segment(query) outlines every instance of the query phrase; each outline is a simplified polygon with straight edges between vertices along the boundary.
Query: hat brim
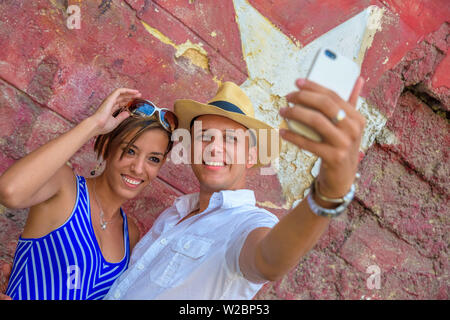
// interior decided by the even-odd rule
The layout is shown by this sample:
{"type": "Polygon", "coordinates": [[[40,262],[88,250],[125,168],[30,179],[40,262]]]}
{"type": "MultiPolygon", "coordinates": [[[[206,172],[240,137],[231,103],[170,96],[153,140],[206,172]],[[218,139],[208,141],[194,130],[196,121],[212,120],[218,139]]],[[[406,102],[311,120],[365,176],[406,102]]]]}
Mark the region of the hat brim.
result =
{"type": "MultiPolygon", "coordinates": [[[[191,120],[202,115],[219,115],[230,119],[242,125],[248,129],[253,129],[257,139],[257,143],[259,147],[261,129],[267,130],[264,141],[267,143],[267,153],[265,156],[271,155],[270,160],[271,161],[278,157],[281,146],[281,138],[279,138],[278,146],[278,150],[272,151],[271,135],[270,134],[271,130],[276,130],[275,128],[259,120],[246,115],[235,112],[227,111],[212,105],[200,103],[196,101],[187,99],[175,100],[174,109],[174,113],[178,116],[179,128],[190,130],[191,120]]],[[[267,165],[270,163],[261,163],[259,153],[256,165],[258,167],[267,165]]]]}

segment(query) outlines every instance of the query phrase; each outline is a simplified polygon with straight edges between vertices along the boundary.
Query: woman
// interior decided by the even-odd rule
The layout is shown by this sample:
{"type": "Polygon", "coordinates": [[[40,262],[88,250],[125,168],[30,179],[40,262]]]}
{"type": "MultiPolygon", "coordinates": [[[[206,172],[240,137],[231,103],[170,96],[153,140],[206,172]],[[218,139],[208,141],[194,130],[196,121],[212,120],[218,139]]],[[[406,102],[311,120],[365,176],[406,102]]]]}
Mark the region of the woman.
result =
{"type": "Polygon", "coordinates": [[[139,233],[135,224],[127,219],[121,207],[124,202],[137,196],[156,176],[172,146],[171,134],[178,124],[175,115],[166,109],[159,109],[149,101],[138,99],[141,94],[136,90],[121,88],[112,92],[102,103],[97,112],[66,133],[42,146],[14,164],[0,178],[0,203],[11,208],[31,208],[23,233],[19,239],[6,294],[15,299],[102,299],[116,278],[127,268],[131,250],[139,239],[139,233]],[[106,162],[104,171],[97,177],[89,179],[74,175],[71,168],[65,164],[90,138],[97,136],[94,148],[98,156],[106,162]]]}

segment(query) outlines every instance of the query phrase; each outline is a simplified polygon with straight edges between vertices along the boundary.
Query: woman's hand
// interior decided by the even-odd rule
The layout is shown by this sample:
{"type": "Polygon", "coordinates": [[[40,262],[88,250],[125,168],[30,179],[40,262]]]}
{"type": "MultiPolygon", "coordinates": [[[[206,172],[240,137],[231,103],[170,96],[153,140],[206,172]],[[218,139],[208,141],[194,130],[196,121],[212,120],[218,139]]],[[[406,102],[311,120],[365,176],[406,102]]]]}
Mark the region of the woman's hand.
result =
{"type": "Polygon", "coordinates": [[[137,90],[125,88],[118,88],[108,95],[102,103],[98,109],[90,118],[95,121],[97,129],[96,135],[105,134],[113,130],[124,120],[129,116],[129,112],[123,112],[119,113],[116,117],[113,117],[113,114],[122,107],[127,105],[132,100],[141,96],[141,93],[137,90]]]}
{"type": "Polygon", "coordinates": [[[14,208],[26,208],[31,207],[53,198],[64,188],[72,185],[73,173],[71,169],[65,165],[69,160],[84,144],[97,135],[109,132],[118,126],[123,120],[129,116],[129,112],[123,112],[113,118],[113,113],[136,97],[140,97],[139,91],[125,88],[121,88],[113,91],[102,103],[99,108],[93,115],[63,134],[41,146],[15,163],[0,176],[0,203],[7,207],[14,208]]]}
{"type": "Polygon", "coordinates": [[[336,93],[313,82],[301,79],[295,83],[300,90],[289,94],[286,98],[294,107],[281,109],[280,113],[283,117],[301,122],[309,126],[321,135],[323,140],[319,142],[315,142],[286,129],[279,130],[282,138],[294,144],[319,156],[322,160],[320,172],[318,179],[321,194],[330,198],[339,198],[348,193],[356,175],[359,157],[359,149],[365,122],[364,117],[355,109],[358,97],[365,81],[360,77],[356,83],[348,102],[341,99],[336,93]],[[344,110],[346,114],[345,118],[337,122],[332,121],[340,109],[344,110]]]}

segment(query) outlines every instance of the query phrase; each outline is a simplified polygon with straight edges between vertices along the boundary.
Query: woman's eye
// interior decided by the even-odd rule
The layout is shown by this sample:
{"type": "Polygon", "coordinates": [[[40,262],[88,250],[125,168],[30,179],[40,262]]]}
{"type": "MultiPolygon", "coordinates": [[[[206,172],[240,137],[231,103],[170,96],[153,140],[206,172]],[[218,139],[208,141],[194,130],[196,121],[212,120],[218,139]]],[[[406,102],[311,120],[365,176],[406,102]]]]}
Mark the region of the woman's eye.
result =
{"type": "Polygon", "coordinates": [[[126,153],[129,155],[134,155],[135,153],[136,152],[132,149],[130,148],[126,150],[126,153]]]}

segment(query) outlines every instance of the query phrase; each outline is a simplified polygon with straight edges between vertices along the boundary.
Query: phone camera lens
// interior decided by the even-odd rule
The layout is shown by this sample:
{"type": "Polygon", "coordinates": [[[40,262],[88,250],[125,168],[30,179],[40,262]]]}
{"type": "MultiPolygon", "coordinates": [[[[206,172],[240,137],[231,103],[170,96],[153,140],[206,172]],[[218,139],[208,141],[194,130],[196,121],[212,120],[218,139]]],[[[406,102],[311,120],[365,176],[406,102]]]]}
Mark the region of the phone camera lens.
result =
{"type": "Polygon", "coordinates": [[[336,60],[336,54],[331,51],[327,49],[325,51],[325,55],[334,60],[335,58],[336,60]]]}

